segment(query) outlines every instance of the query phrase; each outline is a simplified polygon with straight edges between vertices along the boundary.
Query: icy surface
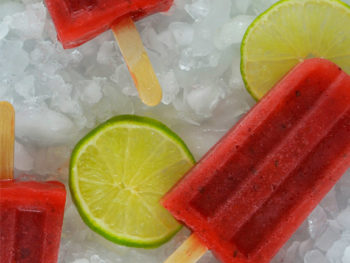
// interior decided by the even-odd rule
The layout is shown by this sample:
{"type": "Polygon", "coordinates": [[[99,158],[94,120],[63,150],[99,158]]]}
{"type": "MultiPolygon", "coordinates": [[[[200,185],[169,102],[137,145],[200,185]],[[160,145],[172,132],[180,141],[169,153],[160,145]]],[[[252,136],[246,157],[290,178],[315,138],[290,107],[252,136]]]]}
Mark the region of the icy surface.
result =
{"type": "MultiPolygon", "coordinates": [[[[39,0],[1,0],[0,5],[0,99],[12,102],[16,110],[16,130],[15,163],[16,173],[19,178],[39,180],[54,179],[67,183],[69,157],[75,143],[95,126],[115,115],[128,113],[150,116],[162,121],[181,136],[198,159],[255,103],[245,90],[239,70],[240,56],[240,42],[247,27],[255,17],[277,0],[176,0],[168,14],[158,14],[139,21],[137,25],[164,92],[162,104],[154,108],[145,107],[137,97],[137,93],[111,32],[104,33],[95,39],[76,49],[64,50],[56,38],[56,32],[44,4],[39,0]],[[23,172],[32,176],[22,176],[23,172]]],[[[350,174],[347,173],[273,259],[273,263],[350,263],[350,174]]],[[[190,234],[185,228],[169,242],[156,250],[133,249],[116,245],[107,241],[90,230],[82,221],[68,195],[61,245],[59,262],[63,263],[162,262],[190,234]]],[[[218,262],[209,251],[199,262],[204,263],[218,262]]]]}

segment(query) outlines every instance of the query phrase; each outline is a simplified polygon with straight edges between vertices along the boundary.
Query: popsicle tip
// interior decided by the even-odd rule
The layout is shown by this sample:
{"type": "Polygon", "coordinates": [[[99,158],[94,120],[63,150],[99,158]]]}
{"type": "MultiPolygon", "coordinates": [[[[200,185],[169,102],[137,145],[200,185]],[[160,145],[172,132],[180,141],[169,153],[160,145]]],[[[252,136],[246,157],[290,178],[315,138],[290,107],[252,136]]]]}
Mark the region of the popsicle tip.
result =
{"type": "Polygon", "coordinates": [[[14,115],[14,108],[12,104],[10,102],[6,101],[0,101],[0,109],[2,112],[6,112],[14,115]]]}
{"type": "Polygon", "coordinates": [[[120,49],[138,92],[140,98],[143,103],[149,106],[156,106],[161,102],[162,96],[162,90],[149,58],[143,44],[139,34],[131,17],[128,15],[117,21],[112,27],[112,30],[119,45],[120,49]]]}
{"type": "Polygon", "coordinates": [[[161,91],[159,95],[158,93],[155,94],[150,95],[152,96],[148,96],[142,95],[140,93],[140,98],[143,103],[148,106],[153,107],[158,105],[159,104],[160,104],[162,98],[162,94],[161,91]]]}

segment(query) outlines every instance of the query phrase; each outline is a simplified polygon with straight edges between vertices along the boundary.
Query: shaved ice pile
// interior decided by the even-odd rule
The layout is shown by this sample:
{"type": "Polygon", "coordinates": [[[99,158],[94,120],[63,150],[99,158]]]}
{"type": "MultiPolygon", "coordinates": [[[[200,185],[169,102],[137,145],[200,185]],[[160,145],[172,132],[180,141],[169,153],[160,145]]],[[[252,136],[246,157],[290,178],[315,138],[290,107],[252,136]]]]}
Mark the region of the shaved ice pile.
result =
{"type": "MultiPolygon", "coordinates": [[[[139,100],[131,78],[111,32],[107,32],[78,48],[65,50],[57,40],[54,27],[42,0],[1,0],[0,5],[0,100],[9,100],[16,108],[16,129],[15,162],[16,173],[36,174],[30,177],[35,180],[57,179],[67,184],[69,158],[72,149],[79,139],[95,126],[115,115],[122,114],[135,114],[149,116],[162,121],[182,137],[198,160],[255,102],[245,90],[239,70],[240,56],[240,43],[246,29],[256,16],[277,0],[176,0],[168,13],[154,15],[139,21],[137,25],[164,92],[162,104],[153,108],[143,105],[139,100]]],[[[350,263],[350,176],[348,172],[314,211],[274,259],[273,263],[350,263]]],[[[69,197],[68,198],[63,229],[59,263],[162,262],[188,236],[189,231],[184,229],[169,242],[158,249],[147,250],[122,247],[109,242],[93,232],[83,223],[69,197]]],[[[204,263],[213,263],[217,261],[209,251],[199,262],[204,263]]]]}

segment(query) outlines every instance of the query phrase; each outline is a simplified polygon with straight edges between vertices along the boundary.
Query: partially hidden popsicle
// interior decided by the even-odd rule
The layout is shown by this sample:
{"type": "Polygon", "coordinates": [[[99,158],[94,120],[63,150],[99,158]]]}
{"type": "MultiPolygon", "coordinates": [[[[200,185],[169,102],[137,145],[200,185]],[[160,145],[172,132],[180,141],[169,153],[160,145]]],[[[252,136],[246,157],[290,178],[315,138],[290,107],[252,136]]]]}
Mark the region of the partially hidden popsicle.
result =
{"type": "Polygon", "coordinates": [[[14,133],[14,112],[12,106],[8,103],[0,102],[0,263],[57,263],[66,195],[65,187],[62,183],[54,181],[46,182],[38,182],[30,181],[22,182],[13,180],[13,155],[14,133]]]}
{"type": "Polygon", "coordinates": [[[148,105],[152,106],[158,104],[161,98],[161,89],[137,31],[133,23],[133,21],[155,13],[168,10],[172,4],[174,0],[45,0],[48,9],[55,25],[59,40],[61,41],[64,48],[72,48],[78,46],[95,37],[101,33],[111,28],[115,35],[130,72],[133,78],[141,99],[148,105]]]}
{"type": "Polygon", "coordinates": [[[268,263],[336,182],[350,165],[350,77],[334,64],[326,60],[314,58],[303,62],[297,66],[288,74],[226,134],[174,188],[163,198],[162,203],[175,217],[193,231],[192,236],[165,262],[195,262],[208,247],[223,263],[268,263]]]}

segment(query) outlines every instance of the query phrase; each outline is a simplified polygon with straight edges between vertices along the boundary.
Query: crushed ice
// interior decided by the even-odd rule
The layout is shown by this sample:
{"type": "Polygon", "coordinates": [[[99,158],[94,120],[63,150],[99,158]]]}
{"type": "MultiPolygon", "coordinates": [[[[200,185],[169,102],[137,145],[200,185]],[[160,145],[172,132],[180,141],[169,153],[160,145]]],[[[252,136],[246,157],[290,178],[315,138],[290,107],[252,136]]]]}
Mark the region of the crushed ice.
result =
{"type": "MultiPolygon", "coordinates": [[[[44,5],[41,0],[1,0],[0,5],[0,99],[12,102],[16,110],[16,129],[15,166],[17,175],[21,178],[23,173],[36,174],[30,177],[37,180],[57,179],[67,183],[67,169],[70,152],[77,140],[93,127],[116,114],[138,114],[150,116],[161,120],[173,129],[185,140],[198,160],[254,103],[244,89],[239,70],[240,43],[245,30],[254,18],[277,0],[176,0],[169,13],[155,15],[142,20],[137,25],[164,91],[162,105],[155,108],[149,108],[141,104],[120,53],[111,32],[104,33],[95,39],[76,49],[64,50],[56,39],[55,29],[44,5]]],[[[350,263],[350,174],[347,173],[276,256],[273,262],[308,263],[350,263]]],[[[185,228],[170,242],[155,250],[146,250],[121,247],[108,242],[87,228],[78,215],[69,197],[67,200],[59,263],[162,262],[186,237],[189,233],[185,228]]],[[[199,262],[208,263],[218,262],[208,252],[199,262]]]]}

